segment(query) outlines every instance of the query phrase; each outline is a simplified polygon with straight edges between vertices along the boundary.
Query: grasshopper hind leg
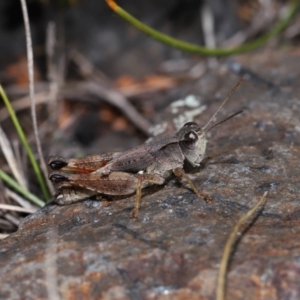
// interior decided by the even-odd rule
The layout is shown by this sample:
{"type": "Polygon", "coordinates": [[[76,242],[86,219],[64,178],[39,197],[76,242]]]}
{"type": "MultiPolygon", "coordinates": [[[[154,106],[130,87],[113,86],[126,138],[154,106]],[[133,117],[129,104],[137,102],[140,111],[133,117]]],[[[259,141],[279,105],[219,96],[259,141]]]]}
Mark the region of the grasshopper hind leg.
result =
{"type": "Polygon", "coordinates": [[[142,188],[155,184],[160,185],[164,183],[165,179],[165,178],[157,174],[137,174],[136,176],[138,180],[138,182],[136,188],[136,199],[134,208],[131,214],[131,218],[132,220],[136,220],[137,219],[137,215],[141,205],[141,202],[142,188]]]}
{"type": "Polygon", "coordinates": [[[64,158],[59,156],[49,156],[48,161],[47,163],[51,170],[59,170],[68,165],[68,163],[67,159],[64,158]]]}
{"type": "Polygon", "coordinates": [[[131,214],[131,218],[132,220],[136,220],[137,219],[137,215],[140,208],[141,202],[141,197],[142,191],[141,193],[142,186],[141,188],[142,184],[142,182],[139,178],[138,183],[136,189],[136,199],[134,208],[131,214]]]}

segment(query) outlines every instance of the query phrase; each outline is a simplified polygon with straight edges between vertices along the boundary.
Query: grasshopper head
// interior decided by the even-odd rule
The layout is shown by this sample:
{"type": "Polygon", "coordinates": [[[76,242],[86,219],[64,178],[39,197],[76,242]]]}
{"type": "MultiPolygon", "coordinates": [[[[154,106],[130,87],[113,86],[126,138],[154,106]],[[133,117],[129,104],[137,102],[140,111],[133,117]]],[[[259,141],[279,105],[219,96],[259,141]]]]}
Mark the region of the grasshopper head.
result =
{"type": "Polygon", "coordinates": [[[205,134],[210,130],[219,125],[223,123],[242,112],[241,110],[233,114],[219,122],[215,124],[209,128],[208,127],[214,119],[220,110],[243,81],[243,78],[241,78],[228,95],[210,119],[202,129],[196,123],[192,122],[187,123],[178,131],[177,136],[179,140],[179,144],[182,152],[185,158],[194,166],[199,166],[204,157],[207,142],[205,134]]]}
{"type": "Polygon", "coordinates": [[[204,157],[207,142],[205,134],[197,124],[193,122],[188,122],[180,129],[178,133],[179,143],[181,150],[186,159],[194,166],[199,166],[204,157]]]}
{"type": "Polygon", "coordinates": [[[223,123],[244,111],[241,110],[234,113],[217,123],[208,128],[207,128],[210,123],[212,119],[201,129],[196,123],[192,122],[187,123],[178,131],[177,136],[179,140],[179,144],[182,152],[185,158],[194,166],[199,166],[204,157],[207,142],[206,137],[206,133],[217,126],[223,123]]]}

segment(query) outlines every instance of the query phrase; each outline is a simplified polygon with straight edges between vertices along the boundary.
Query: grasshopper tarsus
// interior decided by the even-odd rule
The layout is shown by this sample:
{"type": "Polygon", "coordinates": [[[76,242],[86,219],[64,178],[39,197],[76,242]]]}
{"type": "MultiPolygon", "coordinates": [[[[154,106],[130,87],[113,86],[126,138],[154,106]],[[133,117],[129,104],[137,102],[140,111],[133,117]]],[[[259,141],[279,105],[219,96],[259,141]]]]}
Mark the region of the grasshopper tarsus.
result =
{"type": "Polygon", "coordinates": [[[213,200],[209,195],[198,191],[197,196],[204,199],[207,204],[212,204],[213,202],[213,200]]]}
{"type": "Polygon", "coordinates": [[[139,210],[136,210],[136,208],[134,208],[130,216],[130,218],[132,221],[136,221],[137,219],[137,215],[139,210]]]}

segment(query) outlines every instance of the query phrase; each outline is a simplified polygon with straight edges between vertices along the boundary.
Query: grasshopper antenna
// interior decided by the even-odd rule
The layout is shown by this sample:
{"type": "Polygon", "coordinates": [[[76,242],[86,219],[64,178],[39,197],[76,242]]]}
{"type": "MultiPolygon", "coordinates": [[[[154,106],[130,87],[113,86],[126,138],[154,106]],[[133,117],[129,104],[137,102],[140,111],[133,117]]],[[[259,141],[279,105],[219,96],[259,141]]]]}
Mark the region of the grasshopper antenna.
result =
{"type": "Polygon", "coordinates": [[[244,110],[240,110],[227,117],[221,121],[215,124],[205,131],[205,133],[209,131],[215,127],[227,121],[237,115],[242,113],[243,111],[244,110]]]}
{"type": "MultiPolygon", "coordinates": [[[[220,110],[222,108],[232,95],[237,89],[241,84],[244,79],[244,77],[241,77],[237,84],[232,88],[228,95],[222,103],[217,110],[206,124],[202,129],[202,131],[206,131],[205,130],[208,126],[213,120],[216,116],[220,110]]],[[[216,123],[213,127],[224,122],[230,118],[234,116],[231,116],[217,124],[216,123]]],[[[207,129],[206,133],[208,131],[207,129]]],[[[210,130],[212,127],[209,129],[210,130]]]]}

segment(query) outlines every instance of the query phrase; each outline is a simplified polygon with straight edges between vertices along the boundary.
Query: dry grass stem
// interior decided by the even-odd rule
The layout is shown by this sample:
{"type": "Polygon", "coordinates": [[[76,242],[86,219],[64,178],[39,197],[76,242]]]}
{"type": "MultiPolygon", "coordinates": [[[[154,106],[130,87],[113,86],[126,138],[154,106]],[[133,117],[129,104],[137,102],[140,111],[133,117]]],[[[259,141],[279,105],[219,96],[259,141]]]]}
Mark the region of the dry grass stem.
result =
{"type": "Polygon", "coordinates": [[[30,213],[34,213],[37,209],[28,208],[24,208],[17,206],[14,205],[0,204],[0,209],[7,210],[15,211],[19,212],[30,213]]]}
{"type": "Polygon", "coordinates": [[[18,218],[14,216],[9,213],[5,212],[7,213],[4,213],[4,218],[16,226],[19,226],[19,224],[21,220],[18,218]]]}
{"type": "Polygon", "coordinates": [[[58,80],[59,78],[55,61],[55,54],[56,36],[55,31],[56,33],[56,27],[54,22],[49,22],[47,28],[46,43],[47,65],[48,72],[49,88],[49,104],[48,108],[49,114],[49,120],[51,125],[55,124],[57,120],[58,116],[57,112],[58,102],[58,95],[59,87],[58,80]]]}
{"type": "Polygon", "coordinates": [[[220,266],[217,289],[217,300],[225,300],[226,274],[228,265],[231,252],[234,244],[236,240],[236,237],[239,231],[241,231],[241,227],[255,212],[258,208],[259,206],[264,205],[266,197],[268,192],[265,192],[257,204],[244,215],[241,217],[234,227],[226,243],[223,254],[220,266]]]}
{"type": "Polygon", "coordinates": [[[8,234],[0,234],[0,240],[4,239],[10,235],[8,234]]]}
{"type": "Polygon", "coordinates": [[[5,188],[4,193],[5,191],[5,196],[8,198],[10,198],[20,205],[22,207],[27,209],[36,211],[37,209],[37,207],[36,207],[29,202],[18,194],[7,188],[5,188]]]}
{"type": "MultiPolygon", "coordinates": [[[[201,10],[201,18],[205,45],[209,48],[216,48],[216,38],[215,33],[214,18],[211,6],[207,1],[204,1],[203,6],[201,10]]],[[[217,68],[218,64],[218,61],[216,57],[213,57],[208,59],[208,64],[212,69],[217,68]]]]}
{"type": "MultiPolygon", "coordinates": [[[[26,41],[27,51],[28,69],[29,85],[29,90],[31,106],[31,111],[34,133],[35,139],[39,158],[42,171],[45,179],[48,173],[45,161],[43,156],[42,151],[41,145],[38,132],[36,112],[35,105],[34,80],[34,67],[33,54],[31,34],[28,13],[27,9],[26,0],[20,0],[21,4],[25,28],[26,41]]],[[[54,189],[51,182],[48,180],[46,180],[49,189],[53,194],[54,189]]]]}
{"type": "Polygon", "coordinates": [[[2,129],[1,125],[0,128],[0,146],[2,150],[6,160],[16,180],[23,188],[27,189],[27,183],[25,178],[24,173],[21,167],[18,163],[13,152],[11,145],[6,135],[2,129]]]}

